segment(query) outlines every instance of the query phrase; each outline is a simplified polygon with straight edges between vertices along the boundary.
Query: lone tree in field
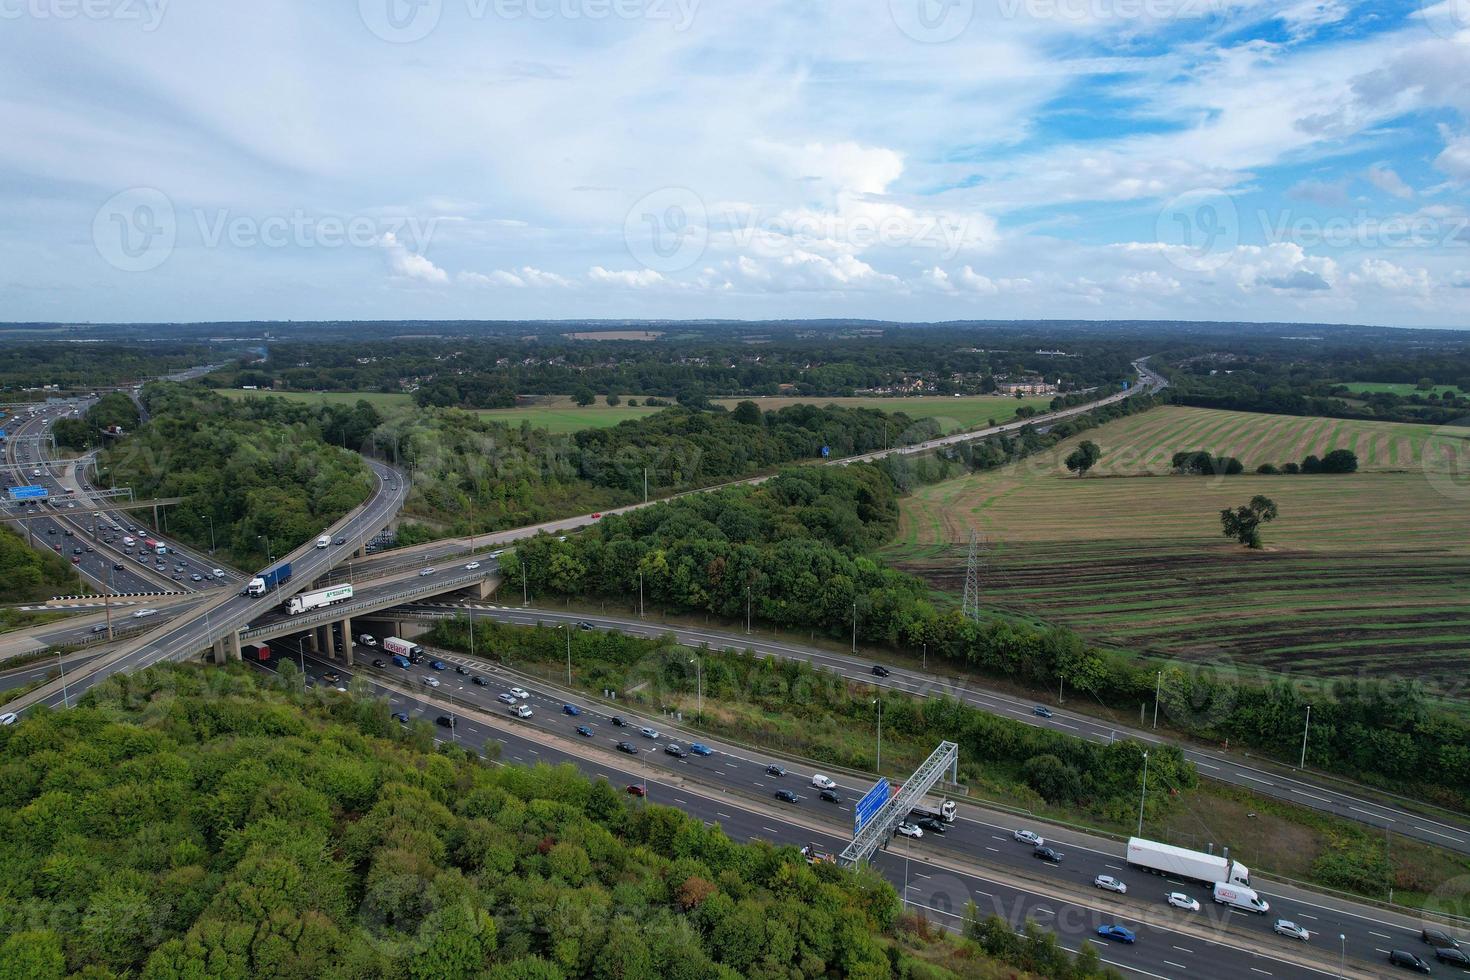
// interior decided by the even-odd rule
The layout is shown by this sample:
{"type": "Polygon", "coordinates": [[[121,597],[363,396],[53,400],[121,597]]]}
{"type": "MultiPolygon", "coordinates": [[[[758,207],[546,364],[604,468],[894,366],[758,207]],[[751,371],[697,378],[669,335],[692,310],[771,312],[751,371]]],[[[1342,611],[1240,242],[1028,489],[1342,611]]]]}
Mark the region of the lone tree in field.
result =
{"type": "Polygon", "coordinates": [[[1250,548],[1259,549],[1261,545],[1259,529],[1262,524],[1272,522],[1278,515],[1278,508],[1274,501],[1262,495],[1255,495],[1248,504],[1233,511],[1227,508],[1220,512],[1223,535],[1236,538],[1240,543],[1250,548]]]}
{"type": "Polygon", "coordinates": [[[1095,464],[1099,460],[1102,453],[1100,448],[1093,442],[1089,440],[1083,442],[1067,456],[1064,462],[1067,468],[1076,473],[1080,477],[1084,476],[1095,464]]]}

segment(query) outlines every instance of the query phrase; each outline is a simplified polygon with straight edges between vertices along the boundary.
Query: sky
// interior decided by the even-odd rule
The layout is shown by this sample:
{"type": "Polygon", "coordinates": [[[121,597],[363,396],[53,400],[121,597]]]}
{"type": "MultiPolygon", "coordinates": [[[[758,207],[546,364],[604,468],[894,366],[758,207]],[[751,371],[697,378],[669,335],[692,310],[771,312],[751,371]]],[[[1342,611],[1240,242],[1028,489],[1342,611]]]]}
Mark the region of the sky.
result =
{"type": "Polygon", "coordinates": [[[231,4],[154,0],[0,0],[0,320],[87,321],[298,319],[855,317],[898,320],[1041,318],[1266,320],[1470,327],[1470,0],[555,0],[260,0],[231,4]]]}

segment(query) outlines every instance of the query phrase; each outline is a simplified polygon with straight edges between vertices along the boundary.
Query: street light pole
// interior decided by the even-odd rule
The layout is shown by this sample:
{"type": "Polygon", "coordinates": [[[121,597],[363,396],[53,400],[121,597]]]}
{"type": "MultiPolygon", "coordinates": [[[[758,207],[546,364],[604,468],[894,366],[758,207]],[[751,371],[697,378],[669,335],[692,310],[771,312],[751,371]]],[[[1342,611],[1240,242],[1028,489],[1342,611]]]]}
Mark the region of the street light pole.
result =
{"type": "Polygon", "coordinates": [[[852,653],[856,654],[857,607],[857,603],[854,601],[853,605],[852,638],[852,653]]]}
{"type": "Polygon", "coordinates": [[[689,661],[696,665],[697,677],[697,713],[702,715],[702,658],[696,657],[689,661]]]}
{"type": "Polygon", "coordinates": [[[1304,730],[1299,767],[1305,769],[1305,757],[1307,748],[1310,725],[1311,704],[1306,707],[1306,720],[1304,730]]]}
{"type": "Polygon", "coordinates": [[[570,687],[572,681],[571,647],[570,643],[571,633],[571,624],[563,624],[566,636],[567,675],[567,682],[570,687]]]}
{"type": "Polygon", "coordinates": [[[881,729],[883,704],[881,695],[873,701],[878,707],[877,730],[876,770],[881,776],[881,729]]]}
{"type": "Polygon", "coordinates": [[[751,628],[751,591],[748,585],[746,589],[747,597],[747,614],[746,635],[750,635],[752,631],[751,628]]]}
{"type": "Polygon", "coordinates": [[[212,515],[206,515],[209,522],[211,541],[210,556],[214,556],[216,547],[215,542],[215,536],[212,518],[212,515]]]}
{"type": "Polygon", "coordinates": [[[1157,729],[1157,723],[1161,686],[1162,671],[1157,671],[1156,682],[1156,694],[1154,707],[1152,728],[1157,729]]]}
{"type": "Polygon", "coordinates": [[[1146,798],[1147,775],[1148,761],[1148,753],[1146,750],[1143,755],[1144,763],[1142,790],[1139,815],[1137,836],[1141,837],[1144,817],[1144,810],[1146,798]]]}
{"type": "Polygon", "coordinates": [[[523,585],[523,607],[528,605],[528,595],[527,586],[526,569],[523,558],[521,561],[521,565],[523,585]]]}
{"type": "Polygon", "coordinates": [[[640,568],[638,575],[639,589],[639,615],[640,619],[644,618],[644,603],[643,580],[643,573],[640,568]]]}
{"type": "Polygon", "coordinates": [[[1339,978],[1345,978],[1345,934],[1340,933],[1339,937],[1340,943],[1340,951],[1339,978]]]}

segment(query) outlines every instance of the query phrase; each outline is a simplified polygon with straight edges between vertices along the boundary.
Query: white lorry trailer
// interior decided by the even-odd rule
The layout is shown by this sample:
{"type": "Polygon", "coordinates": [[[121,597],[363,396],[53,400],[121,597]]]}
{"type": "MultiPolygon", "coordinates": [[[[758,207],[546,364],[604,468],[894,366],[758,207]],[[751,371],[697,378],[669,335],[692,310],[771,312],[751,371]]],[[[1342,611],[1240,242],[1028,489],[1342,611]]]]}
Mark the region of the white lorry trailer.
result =
{"type": "Polygon", "coordinates": [[[286,612],[293,616],[352,599],[354,587],[350,584],[340,584],[298,594],[290,598],[286,605],[286,612]]]}
{"type": "Polygon", "coordinates": [[[1250,883],[1249,868],[1228,858],[1138,838],[1130,838],[1127,850],[1127,862],[1131,866],[1158,874],[1186,879],[1207,885],[1226,883],[1249,887],[1250,883]]]}

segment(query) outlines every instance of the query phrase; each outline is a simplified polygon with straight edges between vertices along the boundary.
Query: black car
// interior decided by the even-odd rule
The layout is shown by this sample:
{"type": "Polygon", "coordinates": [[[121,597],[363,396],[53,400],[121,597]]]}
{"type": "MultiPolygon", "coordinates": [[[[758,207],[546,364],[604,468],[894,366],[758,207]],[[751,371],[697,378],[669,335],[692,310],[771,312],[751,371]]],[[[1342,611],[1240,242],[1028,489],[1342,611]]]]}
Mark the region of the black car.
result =
{"type": "Polygon", "coordinates": [[[469,673],[468,669],[460,665],[456,665],[455,670],[456,674],[463,675],[468,675],[469,673]]]}
{"type": "Polygon", "coordinates": [[[789,790],[782,789],[775,792],[774,797],[778,800],[788,803],[795,804],[799,803],[799,799],[795,793],[789,790]]]}
{"type": "Polygon", "coordinates": [[[879,677],[886,677],[890,676],[890,670],[882,665],[874,665],[871,669],[872,674],[879,677]]]}
{"type": "Polygon", "coordinates": [[[618,727],[626,727],[627,721],[620,716],[615,715],[611,717],[611,722],[618,727]]]}
{"type": "Polygon", "coordinates": [[[488,686],[489,682],[484,678],[478,675],[475,675],[470,678],[472,683],[478,686],[488,686]]]}
{"type": "Polygon", "coordinates": [[[1453,948],[1458,949],[1459,945],[1457,941],[1444,931],[1437,928],[1427,927],[1421,930],[1421,938],[1424,942],[1437,949],[1442,948],[1453,948]]]}
{"type": "Polygon", "coordinates": [[[47,527],[47,535],[55,535],[57,532],[55,527],[47,527]]]}
{"type": "Polygon", "coordinates": [[[118,562],[114,562],[111,567],[115,570],[122,570],[124,567],[122,563],[118,562]]]}
{"type": "Polygon", "coordinates": [[[447,728],[453,728],[453,721],[448,715],[441,715],[435,718],[436,725],[447,728]]]}
{"type": "Polygon", "coordinates": [[[784,777],[786,772],[782,766],[771,764],[765,767],[766,774],[778,777],[784,777]]]}
{"type": "Polygon", "coordinates": [[[633,743],[626,741],[621,741],[616,746],[617,750],[629,754],[638,754],[639,750],[633,743]]]}
{"type": "Polygon", "coordinates": [[[594,625],[589,622],[582,621],[577,623],[578,628],[583,631],[591,631],[595,629],[594,625]]]}
{"type": "Polygon", "coordinates": [[[376,668],[384,668],[386,665],[384,661],[380,659],[374,659],[372,662],[372,666],[376,668]]]}
{"type": "Polygon", "coordinates": [[[943,835],[947,830],[945,824],[941,821],[932,817],[923,817],[916,821],[917,825],[924,831],[943,835]]]}
{"type": "Polygon", "coordinates": [[[587,725],[581,725],[576,728],[576,732],[579,736],[591,738],[594,734],[593,732],[587,725]]]}
{"type": "Polygon", "coordinates": [[[835,790],[829,789],[824,789],[819,792],[819,799],[832,803],[841,803],[841,797],[835,790]]]}
{"type": "Polygon", "coordinates": [[[1403,950],[1392,950],[1389,955],[1388,960],[1390,964],[1425,974],[1432,973],[1429,964],[1414,953],[1403,950]]]}
{"type": "Polygon", "coordinates": [[[406,725],[409,721],[409,717],[407,713],[403,712],[394,712],[391,717],[406,725]]]}
{"type": "Polygon", "coordinates": [[[689,754],[687,750],[676,744],[672,743],[667,743],[664,749],[665,753],[678,758],[686,758],[689,754]]]}
{"type": "Polygon", "coordinates": [[[1454,964],[1463,967],[1470,967],[1470,955],[1456,947],[1440,947],[1435,949],[1435,956],[1438,961],[1454,964]]]}
{"type": "Polygon", "coordinates": [[[1051,863],[1060,863],[1063,855],[1050,846],[1043,845],[1036,847],[1033,851],[1033,856],[1051,863]]]}
{"type": "Polygon", "coordinates": [[[90,632],[94,634],[100,634],[108,631],[108,626],[104,624],[98,624],[91,627],[90,632]]]}

